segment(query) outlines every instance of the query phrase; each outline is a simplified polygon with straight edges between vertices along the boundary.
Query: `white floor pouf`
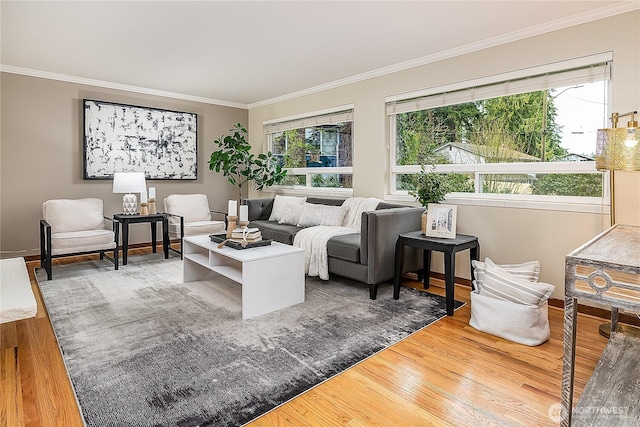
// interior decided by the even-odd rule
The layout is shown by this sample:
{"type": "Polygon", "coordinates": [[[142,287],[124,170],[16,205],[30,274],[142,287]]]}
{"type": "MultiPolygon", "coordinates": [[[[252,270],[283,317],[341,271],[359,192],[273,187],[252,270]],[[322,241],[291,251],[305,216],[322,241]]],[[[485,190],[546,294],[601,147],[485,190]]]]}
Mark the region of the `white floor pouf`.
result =
{"type": "Polygon", "coordinates": [[[37,310],[37,304],[31,286],[31,284],[25,262],[23,258],[0,259],[0,323],[5,323],[28,318],[35,317],[37,310]]]}

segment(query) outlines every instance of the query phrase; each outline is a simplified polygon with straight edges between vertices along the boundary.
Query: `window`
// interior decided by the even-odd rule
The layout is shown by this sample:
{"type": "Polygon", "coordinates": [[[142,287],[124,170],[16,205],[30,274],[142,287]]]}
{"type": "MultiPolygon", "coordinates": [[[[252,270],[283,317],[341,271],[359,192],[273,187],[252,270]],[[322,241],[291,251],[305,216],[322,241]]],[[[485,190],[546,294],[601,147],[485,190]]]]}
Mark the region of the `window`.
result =
{"type": "Polygon", "coordinates": [[[391,121],[392,171],[391,194],[404,194],[412,187],[415,174],[420,172],[422,165],[434,165],[434,171],[448,174],[453,197],[475,196],[538,199],[542,201],[558,201],[560,197],[570,197],[569,202],[602,204],[605,175],[595,169],[596,129],[606,124],[607,83],[610,73],[609,61],[599,55],[600,62],[577,64],[553,64],[553,70],[525,70],[508,79],[494,78],[498,82],[474,81],[416,96],[394,97],[387,99],[387,112],[391,121]]]}
{"type": "Polygon", "coordinates": [[[268,122],[263,125],[268,139],[269,149],[287,171],[287,177],[282,186],[297,189],[352,189],[352,182],[353,110],[349,108],[292,119],[268,122]]]}

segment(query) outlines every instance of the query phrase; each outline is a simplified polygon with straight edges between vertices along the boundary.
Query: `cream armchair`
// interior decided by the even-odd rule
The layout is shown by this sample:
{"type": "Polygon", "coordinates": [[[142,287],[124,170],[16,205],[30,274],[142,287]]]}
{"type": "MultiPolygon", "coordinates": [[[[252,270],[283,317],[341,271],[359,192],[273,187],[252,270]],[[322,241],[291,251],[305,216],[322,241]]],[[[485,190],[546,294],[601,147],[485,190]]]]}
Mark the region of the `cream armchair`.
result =
{"type": "Polygon", "coordinates": [[[118,253],[119,221],[103,216],[103,203],[101,199],[93,198],[86,198],[82,199],[61,199],[49,200],[43,203],[43,217],[40,221],[40,240],[41,266],[46,270],[48,279],[52,280],[52,258],[56,257],[92,253],[100,253],[100,259],[106,258],[114,264],[117,271],[119,257],[118,253]],[[111,230],[105,228],[105,220],[111,222],[112,226],[111,230]],[[106,255],[106,251],[113,251],[113,257],[106,255]]]}
{"type": "Polygon", "coordinates": [[[183,259],[182,247],[182,243],[184,236],[217,234],[225,232],[225,221],[212,220],[211,213],[215,213],[225,215],[224,212],[210,211],[207,195],[203,194],[172,194],[164,199],[164,207],[165,213],[168,217],[170,239],[180,239],[180,250],[176,250],[169,245],[169,249],[179,254],[183,259]]]}

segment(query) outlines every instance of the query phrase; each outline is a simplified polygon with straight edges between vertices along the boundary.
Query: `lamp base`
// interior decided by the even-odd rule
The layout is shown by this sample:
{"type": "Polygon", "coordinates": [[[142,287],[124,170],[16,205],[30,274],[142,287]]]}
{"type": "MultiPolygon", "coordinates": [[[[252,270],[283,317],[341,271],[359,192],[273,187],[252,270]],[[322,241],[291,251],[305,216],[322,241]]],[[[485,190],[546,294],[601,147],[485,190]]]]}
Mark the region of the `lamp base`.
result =
{"type": "Polygon", "coordinates": [[[126,215],[133,215],[137,214],[137,198],[135,194],[129,193],[123,195],[123,213],[126,215]]]}
{"type": "MultiPolygon", "coordinates": [[[[617,326],[616,332],[621,333],[627,334],[634,337],[640,337],[640,329],[631,325],[621,324],[619,323],[617,326]]],[[[603,323],[599,326],[599,331],[600,335],[605,336],[603,337],[609,338],[611,334],[611,322],[603,323]]]]}

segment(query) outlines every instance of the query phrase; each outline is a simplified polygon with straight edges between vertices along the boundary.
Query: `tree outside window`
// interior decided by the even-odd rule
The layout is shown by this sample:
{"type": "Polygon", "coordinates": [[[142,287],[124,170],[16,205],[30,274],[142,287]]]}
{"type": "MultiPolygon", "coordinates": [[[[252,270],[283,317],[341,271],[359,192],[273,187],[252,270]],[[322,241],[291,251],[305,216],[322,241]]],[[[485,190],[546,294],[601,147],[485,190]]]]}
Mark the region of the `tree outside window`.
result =
{"type": "MultiPolygon", "coordinates": [[[[396,165],[442,165],[446,164],[566,162],[578,159],[593,160],[595,151],[595,136],[582,140],[582,145],[575,145],[574,135],[584,134],[584,126],[580,121],[581,115],[601,117],[604,113],[604,81],[523,93],[422,110],[396,114],[396,165]]],[[[475,192],[474,184],[481,183],[480,192],[487,193],[579,196],[602,197],[602,176],[598,174],[575,174],[569,173],[547,174],[483,174],[479,181],[474,180],[474,174],[462,174],[450,173],[452,181],[450,186],[453,192],[475,192]]],[[[414,184],[415,176],[408,174],[397,176],[397,190],[410,190],[414,184]]]]}

